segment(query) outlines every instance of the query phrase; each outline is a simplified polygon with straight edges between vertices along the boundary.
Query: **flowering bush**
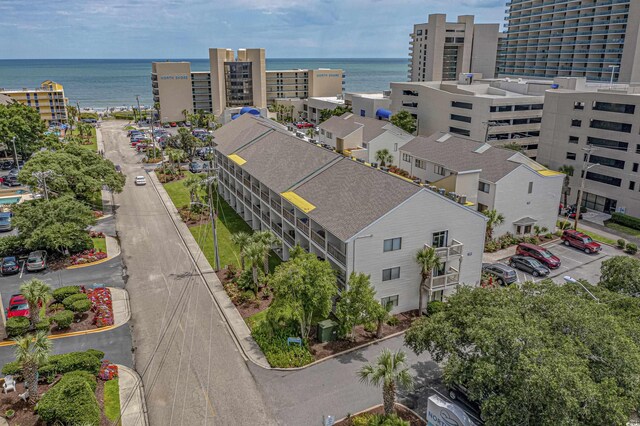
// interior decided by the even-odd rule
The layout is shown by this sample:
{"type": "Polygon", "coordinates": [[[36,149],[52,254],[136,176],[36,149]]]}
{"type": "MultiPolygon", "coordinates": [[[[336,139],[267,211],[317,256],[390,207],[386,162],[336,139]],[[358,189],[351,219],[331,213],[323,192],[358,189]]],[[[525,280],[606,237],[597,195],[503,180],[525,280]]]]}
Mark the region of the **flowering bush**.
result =
{"type": "Polygon", "coordinates": [[[102,362],[98,377],[102,380],[106,381],[111,380],[118,377],[118,369],[117,365],[110,363],[110,361],[105,359],[102,362]]]}
{"type": "Polygon", "coordinates": [[[89,234],[90,238],[105,238],[105,234],[102,232],[90,231],[89,234]]]}
{"type": "Polygon", "coordinates": [[[96,288],[95,290],[91,291],[87,294],[92,305],[91,309],[95,314],[94,319],[94,323],[98,328],[113,325],[114,321],[111,292],[108,288],[96,288]]]}
{"type": "Polygon", "coordinates": [[[94,209],[93,214],[95,218],[99,218],[105,215],[104,214],[102,211],[99,210],[95,210],[94,209]]]}
{"type": "Polygon", "coordinates": [[[71,256],[70,260],[72,265],[78,265],[90,263],[107,258],[107,254],[105,252],[99,251],[95,249],[89,249],[91,250],[86,250],[82,252],[71,256]]]}

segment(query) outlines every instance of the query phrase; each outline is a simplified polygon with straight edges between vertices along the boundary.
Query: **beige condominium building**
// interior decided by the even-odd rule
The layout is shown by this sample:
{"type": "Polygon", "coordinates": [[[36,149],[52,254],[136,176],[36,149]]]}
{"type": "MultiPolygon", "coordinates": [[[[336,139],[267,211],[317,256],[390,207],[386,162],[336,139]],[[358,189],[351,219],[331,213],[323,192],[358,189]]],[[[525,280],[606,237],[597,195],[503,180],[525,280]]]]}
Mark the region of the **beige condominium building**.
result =
{"type": "Polygon", "coordinates": [[[629,82],[640,82],[640,30],[640,1],[636,0],[512,0],[507,3],[507,32],[499,67],[499,75],[527,76],[551,78],[558,76],[570,76],[585,77],[590,80],[609,81],[613,72],[614,81],[629,82]]]}
{"type": "Polygon", "coordinates": [[[551,87],[553,81],[527,81],[515,79],[498,79],[476,80],[472,83],[463,75],[462,82],[419,82],[391,83],[391,110],[394,114],[402,110],[410,112],[417,120],[417,134],[423,136],[429,136],[437,132],[445,132],[496,145],[506,145],[517,144],[526,156],[536,159],[540,136],[540,131],[545,90],[551,87]]]}
{"type": "Polygon", "coordinates": [[[210,71],[192,71],[190,62],[153,62],[151,79],[154,101],[160,103],[161,121],[177,121],[184,120],[184,110],[190,113],[200,110],[212,113],[217,116],[230,115],[225,112],[243,107],[252,107],[264,109],[277,98],[306,98],[310,96],[335,96],[342,92],[343,71],[326,69],[314,70],[292,70],[266,71],[265,50],[260,48],[252,49],[240,49],[236,52],[230,49],[210,48],[209,53],[210,71]]]}
{"type": "Polygon", "coordinates": [[[63,85],[47,80],[42,82],[39,88],[31,89],[24,88],[20,90],[0,88],[0,95],[4,95],[22,104],[35,108],[39,113],[42,119],[49,124],[54,123],[67,123],[67,109],[68,99],[65,97],[63,85]]]}
{"type": "Polygon", "coordinates": [[[576,203],[581,181],[582,171],[588,167],[585,177],[585,190],[582,202],[587,208],[607,213],[617,211],[640,218],[640,137],[640,85],[606,84],[586,83],[584,78],[557,78],[558,89],[548,90],[545,97],[542,132],[539,147],[538,161],[556,170],[565,165],[573,167],[574,171],[570,179],[569,205],[576,203]]]}
{"type": "Polygon", "coordinates": [[[446,22],[446,14],[431,14],[428,18],[428,22],[414,25],[409,48],[410,53],[408,77],[410,81],[428,81],[457,80],[460,73],[473,73],[480,74],[486,77],[493,77],[496,69],[496,57],[499,29],[499,24],[474,24],[474,15],[459,16],[457,22],[446,22]]]}

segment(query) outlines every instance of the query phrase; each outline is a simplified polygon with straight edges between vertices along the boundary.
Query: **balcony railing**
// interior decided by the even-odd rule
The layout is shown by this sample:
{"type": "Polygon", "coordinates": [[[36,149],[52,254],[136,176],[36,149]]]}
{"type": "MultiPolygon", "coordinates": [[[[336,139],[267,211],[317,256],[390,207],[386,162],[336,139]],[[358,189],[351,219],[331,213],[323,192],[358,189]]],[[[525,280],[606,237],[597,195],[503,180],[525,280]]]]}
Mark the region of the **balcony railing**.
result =
{"type": "Polygon", "coordinates": [[[260,189],[259,189],[258,185],[253,184],[251,187],[253,192],[256,194],[259,194],[260,193],[260,189]]]}
{"type": "Polygon", "coordinates": [[[261,211],[260,210],[260,206],[256,204],[252,206],[252,208],[253,212],[257,215],[260,216],[261,211]]]}
{"type": "Polygon", "coordinates": [[[346,256],[342,251],[332,244],[328,242],[327,247],[327,252],[335,259],[341,263],[341,264],[346,266],[346,256]]]}
{"type": "Polygon", "coordinates": [[[317,244],[321,247],[325,248],[325,237],[321,235],[317,232],[313,230],[311,230],[311,239],[317,244]]]}
{"type": "Polygon", "coordinates": [[[269,212],[262,212],[261,217],[262,215],[262,218],[265,223],[269,223],[270,221],[270,217],[269,212]]]}
{"type": "MultiPolygon", "coordinates": [[[[435,249],[438,256],[442,258],[448,258],[462,255],[464,245],[460,242],[454,239],[452,239],[451,243],[447,246],[443,247],[439,247],[435,249]]],[[[430,247],[428,244],[426,247],[430,247]]]]}
{"type": "Polygon", "coordinates": [[[268,192],[260,192],[260,198],[264,201],[268,203],[269,201],[269,196],[268,192]]]}
{"type": "Polygon", "coordinates": [[[246,196],[245,195],[244,200],[245,204],[249,207],[252,205],[250,197],[246,196]]]}
{"type": "Polygon", "coordinates": [[[296,221],[297,226],[302,232],[305,236],[309,236],[309,225],[300,219],[298,218],[296,221]]]}
{"type": "Polygon", "coordinates": [[[272,229],[275,231],[276,235],[280,236],[281,238],[282,234],[282,227],[276,223],[272,222],[271,225],[272,229]]]}
{"type": "Polygon", "coordinates": [[[293,212],[290,211],[285,209],[284,211],[283,209],[283,217],[293,225],[295,224],[295,218],[293,212]]]}
{"type": "Polygon", "coordinates": [[[279,212],[281,211],[281,207],[280,203],[276,200],[275,199],[271,199],[270,203],[272,208],[279,212]]]}
{"type": "Polygon", "coordinates": [[[250,188],[251,187],[250,182],[251,181],[247,178],[243,178],[245,179],[242,179],[243,184],[248,188],[250,188]]]}
{"type": "Polygon", "coordinates": [[[447,286],[455,285],[459,284],[459,271],[451,267],[447,274],[437,276],[432,278],[432,290],[437,290],[443,288],[447,286]]]}
{"type": "Polygon", "coordinates": [[[295,246],[295,241],[293,237],[289,234],[286,232],[284,233],[283,234],[284,239],[291,247],[295,246]]]}

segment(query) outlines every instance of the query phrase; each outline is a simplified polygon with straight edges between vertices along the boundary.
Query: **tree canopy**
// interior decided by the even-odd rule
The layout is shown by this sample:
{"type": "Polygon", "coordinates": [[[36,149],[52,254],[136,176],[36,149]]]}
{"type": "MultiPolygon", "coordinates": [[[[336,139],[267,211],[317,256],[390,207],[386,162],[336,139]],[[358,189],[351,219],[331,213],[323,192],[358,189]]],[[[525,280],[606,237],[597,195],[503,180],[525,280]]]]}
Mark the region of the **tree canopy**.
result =
{"type": "Polygon", "coordinates": [[[346,113],[352,113],[352,108],[348,106],[338,105],[334,110],[328,109],[324,109],[320,110],[320,121],[321,123],[327,120],[333,116],[340,116],[346,113]]]}
{"type": "Polygon", "coordinates": [[[8,147],[9,151],[13,149],[12,140],[15,136],[15,141],[16,151],[24,158],[28,157],[42,146],[41,141],[47,127],[36,109],[16,102],[13,102],[6,105],[0,105],[0,143],[8,147]]]}
{"type": "Polygon", "coordinates": [[[631,411],[638,408],[640,401],[640,346],[637,315],[631,319],[633,326],[628,325],[629,319],[620,315],[620,308],[596,302],[578,284],[559,286],[549,280],[537,283],[524,283],[522,289],[512,287],[492,289],[463,287],[450,298],[442,311],[417,321],[406,334],[405,343],[417,353],[430,352],[436,362],[444,362],[444,381],[449,384],[458,383],[468,387],[471,398],[479,402],[486,424],[501,425],[556,425],[560,424],[601,425],[625,425],[631,411]]]}
{"type": "Polygon", "coordinates": [[[19,180],[23,183],[33,187],[40,186],[37,178],[33,176],[33,172],[53,171],[52,175],[46,181],[49,192],[55,195],[72,194],[81,200],[88,200],[105,185],[115,192],[121,192],[125,182],[125,177],[116,171],[113,163],[109,160],[103,158],[93,151],[75,144],[68,144],[56,151],[44,151],[36,153],[30,160],[26,162],[19,175],[19,180]]]}
{"type": "Polygon", "coordinates": [[[86,230],[88,226],[95,223],[95,219],[91,210],[86,204],[76,200],[71,195],[65,195],[48,201],[42,200],[35,200],[16,205],[14,209],[13,223],[18,228],[24,247],[30,250],[47,249],[45,250],[64,252],[65,248],[75,252],[92,246],[86,230]]]}
{"type": "Polygon", "coordinates": [[[188,128],[183,127],[178,129],[178,134],[167,138],[167,144],[169,147],[184,150],[190,158],[194,157],[196,148],[205,146],[207,144],[200,139],[192,135],[188,128]]]}
{"type": "Polygon", "coordinates": [[[335,273],[328,262],[319,260],[314,254],[304,252],[303,248],[297,247],[291,252],[291,258],[277,267],[270,280],[270,284],[273,290],[274,300],[268,311],[268,317],[296,321],[300,327],[301,337],[308,338],[311,328],[314,319],[325,319],[330,312],[332,304],[332,299],[337,293],[335,273]]]}
{"type": "Polygon", "coordinates": [[[375,290],[371,285],[369,276],[361,273],[352,273],[348,282],[347,290],[342,292],[339,300],[336,305],[336,315],[340,321],[341,325],[341,331],[343,335],[353,335],[353,330],[355,326],[376,321],[380,311],[384,309],[375,297],[375,290]]]}
{"type": "Polygon", "coordinates": [[[625,256],[616,256],[603,261],[601,267],[601,279],[600,284],[611,291],[631,295],[640,294],[640,262],[637,258],[625,256]]]}
{"type": "Polygon", "coordinates": [[[392,115],[391,120],[390,118],[391,123],[407,132],[408,133],[413,134],[416,130],[416,119],[407,111],[403,110],[398,112],[397,114],[392,115]]]}

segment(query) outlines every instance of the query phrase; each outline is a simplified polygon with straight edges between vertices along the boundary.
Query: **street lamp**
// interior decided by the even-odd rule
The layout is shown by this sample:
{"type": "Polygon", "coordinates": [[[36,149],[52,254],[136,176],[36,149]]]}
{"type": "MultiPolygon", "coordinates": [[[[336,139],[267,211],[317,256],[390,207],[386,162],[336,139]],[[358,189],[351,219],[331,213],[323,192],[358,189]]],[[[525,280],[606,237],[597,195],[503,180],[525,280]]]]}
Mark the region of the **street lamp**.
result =
{"type": "Polygon", "coordinates": [[[578,194],[576,205],[576,209],[574,223],[574,228],[577,232],[578,226],[579,217],[581,213],[581,206],[584,189],[586,177],[588,170],[594,167],[600,165],[596,163],[594,164],[589,164],[591,155],[591,152],[597,149],[591,146],[582,149],[588,153],[583,164],[583,168],[582,172],[580,190],[578,194]]]}
{"type": "Polygon", "coordinates": [[[599,299],[592,294],[580,281],[573,278],[569,276],[564,276],[563,279],[568,283],[577,284],[581,286],[597,303],[600,303],[599,299]]]}
{"type": "Polygon", "coordinates": [[[611,68],[611,72],[610,85],[610,89],[612,88],[614,76],[616,68],[618,68],[621,66],[619,65],[610,65],[607,67],[611,68]]]}

